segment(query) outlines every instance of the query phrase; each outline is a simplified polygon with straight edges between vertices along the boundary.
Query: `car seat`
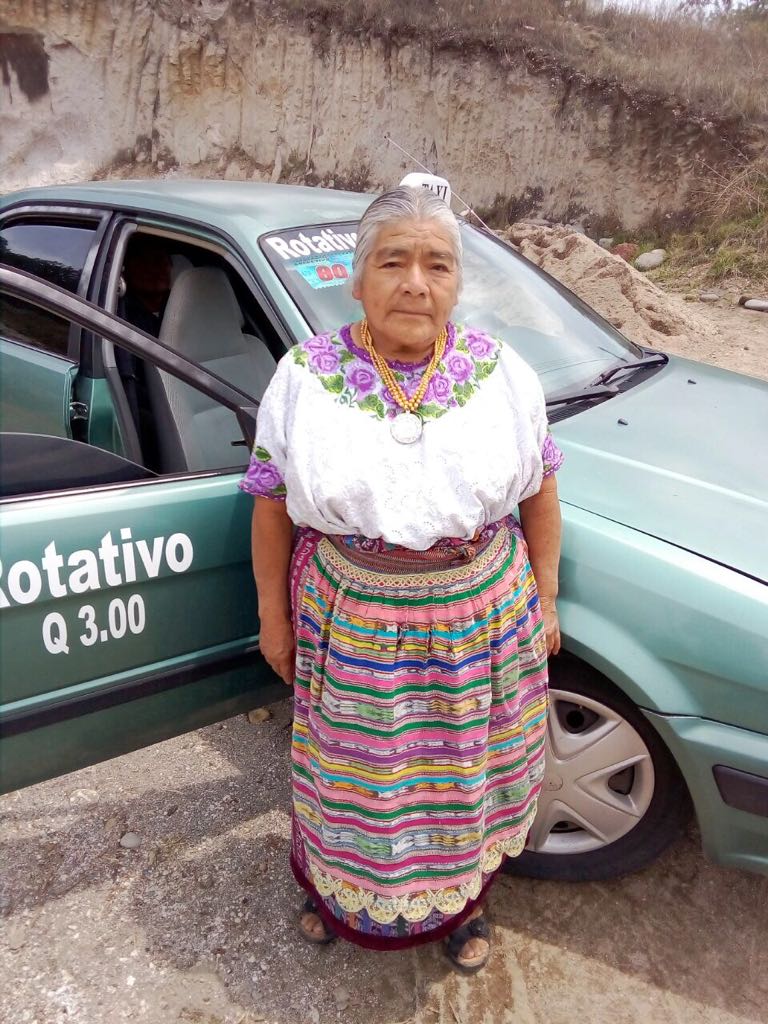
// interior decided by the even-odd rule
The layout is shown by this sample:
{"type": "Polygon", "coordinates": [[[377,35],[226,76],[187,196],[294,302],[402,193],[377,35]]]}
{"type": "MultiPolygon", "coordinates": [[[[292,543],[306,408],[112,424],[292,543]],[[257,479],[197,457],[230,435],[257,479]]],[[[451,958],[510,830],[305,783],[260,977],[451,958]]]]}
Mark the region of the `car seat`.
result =
{"type": "MultiPolygon", "coordinates": [[[[262,338],[243,333],[244,317],[226,272],[217,267],[193,267],[182,271],[172,286],[161,327],[159,341],[245,392],[258,403],[277,365],[262,338]]],[[[212,399],[169,374],[147,364],[147,385],[157,428],[160,468],[163,473],[229,468],[244,465],[249,454],[242,446],[242,434],[235,414],[212,399]]]]}

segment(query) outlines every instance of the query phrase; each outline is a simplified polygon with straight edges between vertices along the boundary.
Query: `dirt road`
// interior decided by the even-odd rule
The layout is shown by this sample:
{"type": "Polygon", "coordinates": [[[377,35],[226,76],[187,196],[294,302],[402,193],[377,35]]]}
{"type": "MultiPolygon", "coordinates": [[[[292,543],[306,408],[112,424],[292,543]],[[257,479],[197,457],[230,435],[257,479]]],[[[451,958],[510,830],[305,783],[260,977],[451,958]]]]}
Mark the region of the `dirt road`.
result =
{"type": "MultiPolygon", "coordinates": [[[[746,1024],[767,1024],[768,1012],[768,878],[718,868],[703,859],[694,830],[646,872],[610,883],[566,885],[502,877],[493,891],[489,909],[495,927],[493,960],[484,974],[469,980],[452,972],[439,946],[382,956],[341,943],[325,948],[310,947],[297,938],[294,922],[300,899],[287,864],[289,825],[289,704],[282,702],[269,722],[253,727],[242,717],[3,798],[0,910],[6,918],[0,938],[2,1024],[175,1024],[401,1024],[746,1024]],[[126,832],[136,833],[139,845],[131,850],[119,845],[126,832]]],[[[734,368],[768,376],[768,316],[730,309],[713,315],[728,320],[727,362],[734,368]],[[757,328],[741,340],[748,322],[757,328]]]]}

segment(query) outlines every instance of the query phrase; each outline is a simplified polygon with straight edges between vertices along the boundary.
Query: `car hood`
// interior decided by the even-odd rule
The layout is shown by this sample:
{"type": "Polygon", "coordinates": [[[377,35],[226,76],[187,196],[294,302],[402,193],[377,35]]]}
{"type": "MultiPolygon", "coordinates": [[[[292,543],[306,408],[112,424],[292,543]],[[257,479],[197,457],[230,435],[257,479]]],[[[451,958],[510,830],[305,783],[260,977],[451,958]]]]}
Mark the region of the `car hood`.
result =
{"type": "Polygon", "coordinates": [[[768,382],[672,356],[665,367],[638,386],[556,424],[553,431],[567,458],[558,478],[562,500],[697,553],[768,583],[768,382]]]}

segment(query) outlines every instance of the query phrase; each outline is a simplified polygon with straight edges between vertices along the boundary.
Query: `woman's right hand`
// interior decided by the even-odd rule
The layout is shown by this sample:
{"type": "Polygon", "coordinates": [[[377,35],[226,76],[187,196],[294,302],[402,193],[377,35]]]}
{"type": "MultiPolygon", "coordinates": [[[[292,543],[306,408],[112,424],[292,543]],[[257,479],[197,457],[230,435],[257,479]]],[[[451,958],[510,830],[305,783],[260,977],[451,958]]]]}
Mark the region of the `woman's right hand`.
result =
{"type": "Polygon", "coordinates": [[[295,644],[293,628],[289,616],[282,614],[276,614],[266,613],[260,616],[260,627],[259,646],[261,652],[270,666],[282,679],[286,685],[293,685],[295,673],[295,644]]]}

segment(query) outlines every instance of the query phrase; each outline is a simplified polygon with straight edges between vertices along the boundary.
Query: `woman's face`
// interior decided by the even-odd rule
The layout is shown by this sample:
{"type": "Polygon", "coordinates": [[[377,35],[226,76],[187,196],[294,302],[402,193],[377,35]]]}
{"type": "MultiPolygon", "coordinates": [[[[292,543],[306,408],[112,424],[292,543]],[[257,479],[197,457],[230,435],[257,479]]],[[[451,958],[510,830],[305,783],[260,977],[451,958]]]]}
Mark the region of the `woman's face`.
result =
{"type": "Polygon", "coordinates": [[[361,301],[374,339],[389,340],[401,346],[423,348],[433,341],[446,324],[458,298],[458,269],[450,237],[438,220],[404,219],[384,226],[380,229],[359,281],[353,288],[354,297],[361,301]]]}

